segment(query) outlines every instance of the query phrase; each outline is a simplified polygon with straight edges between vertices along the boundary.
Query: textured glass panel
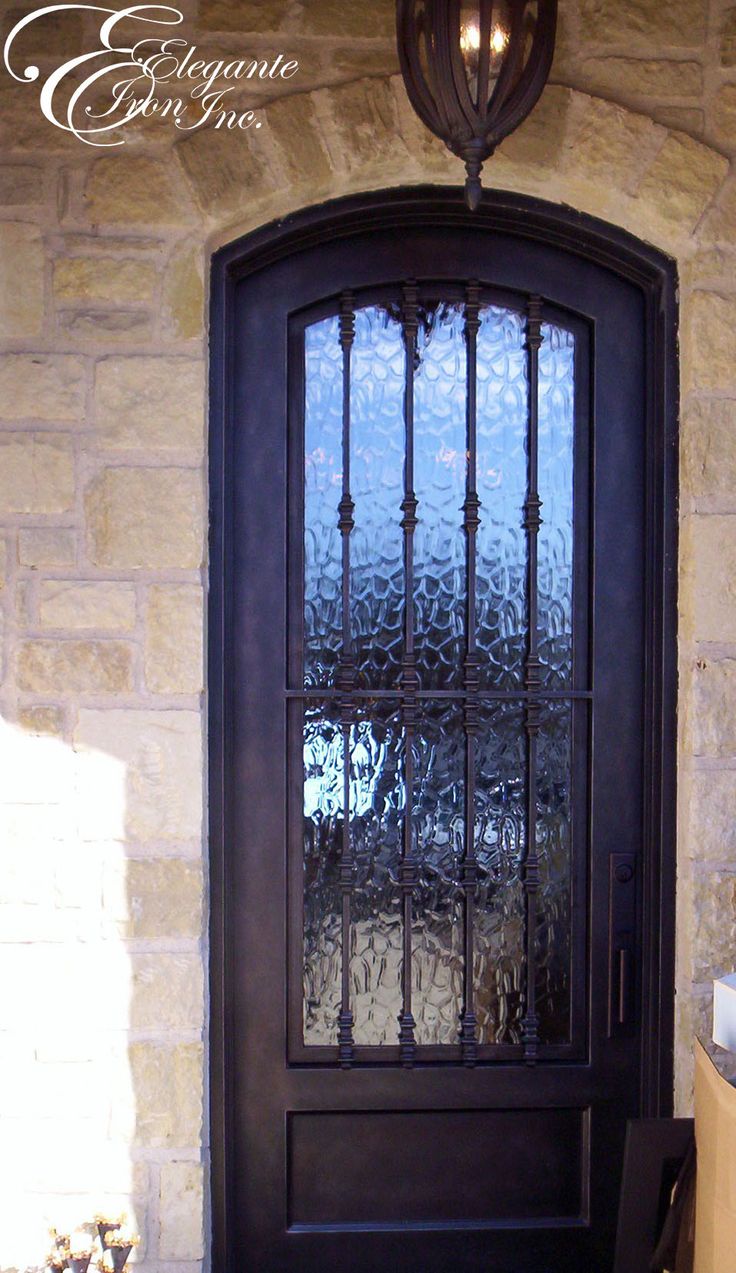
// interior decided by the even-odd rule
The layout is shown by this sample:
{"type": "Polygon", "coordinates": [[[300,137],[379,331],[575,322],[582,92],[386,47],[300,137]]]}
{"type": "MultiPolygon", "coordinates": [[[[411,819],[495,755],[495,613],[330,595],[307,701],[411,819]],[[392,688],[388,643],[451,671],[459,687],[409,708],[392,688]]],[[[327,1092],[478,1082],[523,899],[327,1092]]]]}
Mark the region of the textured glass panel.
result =
{"type": "Polygon", "coordinates": [[[414,898],[412,938],[413,1013],[416,1023],[415,1037],[418,1044],[457,1044],[462,1001],[463,955],[462,912],[457,887],[457,866],[464,846],[464,735],[462,711],[457,704],[426,704],[415,738],[414,822],[420,880],[414,898]]]}
{"type": "Polygon", "coordinates": [[[538,584],[539,652],[543,670],[543,684],[550,689],[570,686],[572,677],[573,567],[573,454],[574,432],[574,335],[559,326],[543,324],[539,363],[539,491],[542,504],[538,548],[538,584]]]}
{"type": "Polygon", "coordinates": [[[540,869],[540,891],[538,895],[538,916],[536,970],[537,1008],[540,1020],[540,1041],[548,1044],[568,1042],[570,1037],[571,895],[572,832],[571,827],[571,711],[569,703],[547,705],[543,710],[541,728],[538,736],[537,839],[540,869]]]}
{"type": "Polygon", "coordinates": [[[350,976],[355,1043],[367,1045],[395,1044],[398,1036],[398,1017],[401,1006],[402,920],[397,876],[400,859],[405,796],[404,773],[404,752],[401,723],[393,708],[377,703],[353,728],[351,751],[351,811],[356,874],[352,905],[353,917],[350,976]]]}
{"type": "Polygon", "coordinates": [[[403,407],[405,364],[403,339],[400,324],[379,308],[369,307],[356,312],[355,337],[351,358],[351,492],[355,505],[355,526],[350,538],[351,570],[351,621],[360,684],[366,688],[394,688],[399,677],[402,643],[404,580],[400,501],[403,495],[404,434],[403,407]]]}
{"type": "Polygon", "coordinates": [[[338,318],[330,318],[306,328],[305,337],[305,447],[304,678],[306,686],[324,686],[332,684],[341,644],[341,539],[337,525],[342,476],[342,352],[338,340],[338,318]]]}
{"type": "Polygon", "coordinates": [[[476,851],[479,867],[479,884],[476,892],[474,916],[475,954],[474,978],[479,1041],[484,1044],[520,1042],[520,1024],[524,1009],[525,959],[524,951],[525,903],[521,874],[525,845],[525,739],[522,710],[517,705],[503,705],[483,710],[477,742],[476,851]]]}
{"type": "Polygon", "coordinates": [[[527,469],[526,451],[528,399],[524,319],[514,311],[486,305],[481,311],[481,324],[477,340],[477,436],[478,442],[477,487],[481,502],[480,525],[477,536],[477,640],[481,663],[481,685],[516,689],[522,684],[526,637],[526,581],[527,545],[523,522],[523,505],[526,497],[527,469]]]}
{"type": "Polygon", "coordinates": [[[337,1016],[340,1004],[341,960],[341,899],[339,885],[339,867],[342,845],[343,767],[343,743],[339,726],[322,705],[305,709],[303,757],[304,769],[304,829],[303,848],[304,884],[304,1043],[313,1045],[335,1043],[337,1038],[337,1016]]]}
{"type": "Polygon", "coordinates": [[[414,541],[417,667],[423,688],[447,688],[461,684],[464,643],[465,541],[462,525],[466,475],[466,358],[462,310],[439,305],[427,326],[420,327],[414,393],[415,446],[415,489],[418,501],[418,523],[414,541]]]}

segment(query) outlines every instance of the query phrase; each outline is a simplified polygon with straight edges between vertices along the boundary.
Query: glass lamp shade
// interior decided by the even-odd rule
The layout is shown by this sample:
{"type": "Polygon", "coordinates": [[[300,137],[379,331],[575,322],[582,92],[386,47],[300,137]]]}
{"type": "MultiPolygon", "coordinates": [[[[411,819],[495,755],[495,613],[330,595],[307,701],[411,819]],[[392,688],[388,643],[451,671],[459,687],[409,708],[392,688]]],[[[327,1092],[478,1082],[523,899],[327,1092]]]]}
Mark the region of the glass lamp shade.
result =
{"type": "Polygon", "coordinates": [[[409,99],[420,118],[466,165],[466,199],[471,210],[478,206],[481,195],[480,173],[484,162],[493,153],[498,144],[523,121],[535,105],[548,78],[554,52],[558,0],[397,0],[397,39],[400,64],[409,99]]]}

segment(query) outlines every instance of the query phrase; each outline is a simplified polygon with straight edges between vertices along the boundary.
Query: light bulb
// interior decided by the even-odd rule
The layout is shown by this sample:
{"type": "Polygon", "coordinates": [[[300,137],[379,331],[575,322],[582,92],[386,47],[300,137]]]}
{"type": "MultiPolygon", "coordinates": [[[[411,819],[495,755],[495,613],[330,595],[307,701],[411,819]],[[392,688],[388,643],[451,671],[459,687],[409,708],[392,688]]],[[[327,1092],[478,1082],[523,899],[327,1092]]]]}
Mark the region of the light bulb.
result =
{"type": "Polygon", "coordinates": [[[475,22],[470,22],[462,25],[460,36],[460,43],[463,54],[479,51],[480,46],[480,32],[479,27],[475,22]]]}
{"type": "Polygon", "coordinates": [[[491,36],[491,51],[497,55],[503,53],[508,43],[509,37],[508,32],[498,24],[493,29],[491,36]]]}

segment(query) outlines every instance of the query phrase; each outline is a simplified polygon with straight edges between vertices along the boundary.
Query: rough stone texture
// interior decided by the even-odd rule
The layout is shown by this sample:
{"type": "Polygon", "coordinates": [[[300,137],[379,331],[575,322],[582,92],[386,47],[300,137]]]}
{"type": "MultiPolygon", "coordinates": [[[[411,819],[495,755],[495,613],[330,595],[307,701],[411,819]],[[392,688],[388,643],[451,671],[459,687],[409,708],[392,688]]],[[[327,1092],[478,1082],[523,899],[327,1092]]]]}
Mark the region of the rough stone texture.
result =
{"type": "Polygon", "coordinates": [[[673,0],[668,5],[652,4],[645,0],[626,0],[625,4],[611,4],[606,0],[581,0],[580,7],[581,35],[585,38],[600,44],[626,47],[647,44],[651,46],[695,46],[701,43],[706,33],[707,7],[705,0],[673,0]]]}
{"type": "Polygon", "coordinates": [[[202,480],[198,471],[166,468],[111,468],[103,471],[87,490],[85,501],[91,559],[97,565],[134,569],[149,567],[160,569],[170,567],[195,568],[201,564],[203,548],[202,480]]]}
{"type": "Polygon", "coordinates": [[[135,626],[136,612],[135,590],[132,585],[119,583],[63,581],[41,581],[39,596],[39,619],[42,628],[95,629],[129,631],[135,626]]]}
{"type": "Polygon", "coordinates": [[[43,173],[41,169],[27,165],[14,164],[10,165],[0,165],[0,206],[13,207],[36,204],[41,199],[43,184],[43,173]]]}
{"type": "Polygon", "coordinates": [[[104,450],[131,450],[144,449],[160,452],[174,451],[187,448],[201,451],[204,434],[204,378],[202,362],[179,358],[158,357],[106,358],[97,364],[95,386],[97,430],[97,444],[104,450]]]}
{"type": "Polygon", "coordinates": [[[44,316],[44,257],[40,231],[36,226],[12,222],[0,222],[0,329],[6,335],[19,337],[38,336],[42,333],[44,316]]]}
{"type": "Polygon", "coordinates": [[[695,926],[695,948],[697,952],[693,971],[696,979],[706,981],[733,971],[733,959],[736,946],[736,871],[709,871],[696,876],[694,907],[696,917],[695,926]]]}
{"type": "Polygon", "coordinates": [[[693,497],[718,497],[732,503],[736,512],[736,448],[733,441],[736,436],[736,401],[693,399],[685,409],[682,430],[682,463],[687,486],[693,497]]]}
{"type": "Polygon", "coordinates": [[[722,296],[712,292],[696,291],[691,298],[689,308],[690,351],[685,371],[685,380],[697,388],[712,390],[727,390],[733,383],[733,374],[736,356],[736,299],[722,296]]]}
{"type": "Polygon", "coordinates": [[[691,777],[691,796],[687,812],[688,821],[688,846],[692,859],[723,863],[736,861],[736,769],[708,769],[695,771],[691,777]]]}
{"type": "Polygon", "coordinates": [[[7,420],[25,419],[71,421],[80,419],[84,410],[84,373],[82,361],[75,356],[59,355],[54,356],[15,354],[0,355],[0,415],[7,420]]]}
{"type": "Polygon", "coordinates": [[[699,62],[608,56],[587,59],[581,63],[580,70],[581,78],[597,91],[606,90],[618,95],[625,93],[637,97],[699,97],[703,90],[703,71],[699,62]]]}
{"type": "Polygon", "coordinates": [[[167,268],[164,279],[163,298],[164,317],[173,336],[178,339],[193,339],[201,333],[203,324],[204,304],[204,292],[201,249],[194,247],[174,255],[167,268]]]}
{"type": "Polygon", "coordinates": [[[220,131],[204,130],[193,133],[177,145],[177,154],[199,207],[222,218],[235,217],[242,208],[244,200],[252,198],[262,181],[267,178],[268,169],[260,134],[252,141],[253,131],[227,133],[220,131]]]}
{"type": "Polygon", "coordinates": [[[666,141],[640,188],[639,195],[655,205],[662,219],[680,224],[687,223],[694,225],[706,209],[728,173],[728,161],[702,145],[683,135],[672,134],[666,141]]]}
{"type": "Polygon", "coordinates": [[[186,1162],[162,1164],[160,1182],[160,1207],[161,1221],[159,1254],[164,1259],[200,1259],[203,1254],[202,1210],[203,1196],[203,1173],[200,1164],[186,1162]]]}
{"type": "MultiPolygon", "coordinates": [[[[119,708],[112,710],[80,710],[74,738],[77,747],[115,758],[122,763],[125,787],[124,834],[135,842],[197,840],[202,834],[202,735],[199,712],[183,710],[157,711],[119,708]]],[[[115,813],[104,806],[84,811],[80,832],[82,839],[96,841],[118,837],[115,813]]]]}
{"type": "Polygon", "coordinates": [[[64,715],[62,710],[55,706],[34,706],[19,710],[18,722],[21,727],[31,733],[57,735],[62,734],[64,727],[64,715]]]}
{"type": "Polygon", "coordinates": [[[731,67],[736,66],[736,8],[730,8],[722,15],[720,33],[720,60],[724,67],[731,67]]]}
{"type": "Polygon", "coordinates": [[[86,209],[91,222],[125,225],[131,222],[155,225],[178,225],[192,218],[176,167],[171,161],[117,155],[97,159],[90,170],[85,193],[86,209]]]}
{"type": "Polygon", "coordinates": [[[63,304],[71,302],[126,302],[137,301],[150,302],[153,298],[156,282],[156,272],[149,262],[118,260],[114,258],[98,258],[65,257],[55,261],[53,282],[56,299],[63,304]]]}
{"type": "Polygon", "coordinates": [[[76,553],[76,538],[74,530],[55,528],[43,528],[21,529],[18,534],[18,560],[21,565],[35,569],[46,566],[57,567],[74,565],[76,553]]]}
{"type": "Polygon", "coordinates": [[[28,513],[63,513],[73,507],[75,495],[74,456],[70,439],[61,435],[8,433],[0,435],[0,504],[7,512],[28,513]]]}
{"type": "Polygon", "coordinates": [[[105,904],[108,908],[108,898],[121,935],[130,938],[184,937],[199,938],[202,930],[202,871],[200,863],[185,859],[128,860],[116,873],[114,883],[105,891],[105,904]]]}
{"type": "Polygon", "coordinates": [[[736,85],[729,84],[723,86],[716,95],[714,107],[714,122],[716,133],[727,144],[732,141],[736,135],[736,85]]]}
{"type": "Polygon", "coordinates": [[[203,1049],[201,1043],[176,1045],[168,1047],[145,1043],[131,1045],[129,1053],[135,1100],[135,1124],[134,1143],[154,1148],[181,1149],[198,1143],[201,1137],[203,1109],[203,1049]]]}
{"type": "Polygon", "coordinates": [[[34,640],[21,643],[18,658],[18,685],[20,689],[46,694],[107,694],[123,692],[132,689],[132,653],[129,645],[112,641],[68,641],[34,640]]]}
{"type": "Polygon", "coordinates": [[[298,180],[306,170],[310,173],[310,179],[317,185],[328,180],[330,176],[330,166],[329,157],[317,133],[314,107],[310,102],[306,107],[299,96],[292,96],[270,103],[266,111],[268,126],[282,153],[287,175],[290,181],[298,180]]]}
{"type": "Polygon", "coordinates": [[[157,1030],[200,1029],[203,1018],[203,974],[201,956],[197,953],[147,953],[131,955],[132,981],[129,1019],[132,1029],[157,1030]]]}
{"type": "Polygon", "coordinates": [[[258,32],[273,32],[278,30],[284,17],[284,5],[282,0],[251,0],[245,9],[241,0],[200,0],[199,13],[199,25],[203,31],[235,32],[239,35],[247,31],[258,32]]]}
{"type": "Polygon", "coordinates": [[[727,757],[736,757],[736,660],[712,661],[701,657],[694,673],[694,691],[692,705],[692,742],[693,752],[696,756],[727,757]]]}
{"type": "Polygon", "coordinates": [[[203,602],[201,588],[194,586],[161,585],[150,589],[146,611],[145,661],[144,665],[146,684],[151,691],[162,693],[199,693],[203,688],[203,602]]]}

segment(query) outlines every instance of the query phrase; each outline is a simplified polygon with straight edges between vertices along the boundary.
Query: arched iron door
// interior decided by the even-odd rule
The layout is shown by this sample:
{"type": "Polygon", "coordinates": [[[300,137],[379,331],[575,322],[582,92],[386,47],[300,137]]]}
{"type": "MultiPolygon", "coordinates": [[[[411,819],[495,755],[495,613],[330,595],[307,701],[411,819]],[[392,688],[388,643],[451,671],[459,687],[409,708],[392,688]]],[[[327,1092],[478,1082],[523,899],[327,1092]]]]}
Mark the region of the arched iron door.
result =
{"type": "Polygon", "coordinates": [[[653,801],[662,794],[672,707],[664,696],[665,535],[651,501],[664,496],[666,446],[652,456],[668,385],[655,375],[650,282],[588,250],[460,213],[454,202],[407,210],[399,198],[370,223],[337,217],[278,252],[224,262],[224,360],[215,364],[215,409],[224,424],[214,456],[214,558],[225,566],[213,609],[214,828],[223,853],[214,863],[215,911],[213,1009],[224,1036],[213,1088],[220,1269],[307,1273],[340,1269],[516,1273],[610,1268],[625,1119],[668,1107],[671,899],[660,887],[665,824],[653,801]]]}

